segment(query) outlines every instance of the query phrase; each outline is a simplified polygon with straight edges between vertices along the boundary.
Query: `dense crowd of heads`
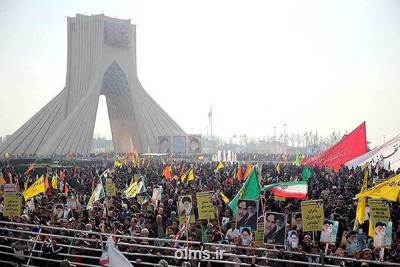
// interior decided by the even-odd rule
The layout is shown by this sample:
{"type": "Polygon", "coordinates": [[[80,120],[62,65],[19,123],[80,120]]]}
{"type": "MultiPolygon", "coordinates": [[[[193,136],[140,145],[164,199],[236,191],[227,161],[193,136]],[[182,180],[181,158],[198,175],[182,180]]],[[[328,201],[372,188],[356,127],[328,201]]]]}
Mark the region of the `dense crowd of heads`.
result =
{"type": "MultiPolygon", "coordinates": [[[[221,192],[230,199],[234,198],[243,183],[235,178],[238,163],[224,163],[224,168],[216,171],[216,162],[165,159],[157,158],[148,161],[140,166],[129,163],[115,169],[112,161],[78,163],[79,167],[47,167],[42,170],[35,170],[25,175],[8,162],[3,162],[2,171],[4,179],[9,183],[10,175],[22,189],[29,176],[27,187],[34,182],[36,177],[46,172],[51,178],[54,174],[64,170],[68,193],[52,189],[45,194],[38,195],[28,203],[23,203],[21,216],[9,218],[0,215],[0,220],[23,223],[61,227],[57,230],[41,229],[42,233],[50,233],[63,236],[59,237],[39,236],[45,243],[40,248],[43,252],[40,257],[64,260],[62,253],[70,253],[69,261],[98,264],[98,260],[79,257],[79,255],[101,256],[101,251],[89,250],[89,248],[101,248],[101,243],[96,232],[111,233],[127,236],[118,240],[120,251],[143,253],[142,257],[130,255],[127,258],[138,263],[142,261],[157,263],[162,259],[145,255],[173,255],[173,251],[165,248],[187,245],[169,241],[176,239],[223,244],[233,244],[238,247],[224,248],[230,253],[237,255],[266,255],[271,258],[291,259],[308,262],[318,262],[321,258],[309,256],[303,253],[321,254],[372,260],[378,259],[380,250],[373,248],[371,238],[367,237],[368,221],[359,227],[363,230],[362,245],[355,248],[349,248],[359,232],[354,230],[357,202],[354,198],[360,191],[363,178],[362,170],[342,168],[338,173],[325,168],[311,168],[313,174],[309,180],[308,199],[323,199],[324,217],[339,222],[336,244],[326,245],[319,242],[319,233],[302,232],[301,199],[277,199],[268,191],[261,193],[258,208],[259,217],[266,212],[275,212],[287,214],[288,232],[285,249],[266,252],[253,249],[261,246],[255,242],[254,233],[245,228],[240,232],[236,228],[236,218],[221,197],[221,192]],[[92,210],[86,208],[94,186],[102,180],[105,185],[105,172],[117,188],[117,195],[113,197],[106,197],[94,203],[92,210]],[[198,210],[196,200],[196,192],[213,191],[212,199],[217,218],[209,220],[198,220],[198,210]],[[180,235],[179,231],[182,224],[179,220],[178,196],[192,195],[192,204],[194,215],[187,231],[180,235]],[[124,191],[130,184],[135,174],[140,175],[145,183],[145,190],[136,197],[129,198],[124,195],[124,191]],[[191,168],[195,171],[195,180],[188,182],[181,182],[180,173],[191,168]],[[155,186],[161,186],[163,190],[160,201],[150,201],[155,186]],[[172,178],[169,182],[161,176],[167,162],[171,167],[172,178]],[[158,241],[134,239],[128,237],[149,237],[163,239],[158,241]],[[72,197],[77,203],[76,209],[69,208],[67,204],[72,197]],[[158,249],[132,246],[126,244],[155,245],[158,249]],[[90,239],[91,241],[71,241],[71,236],[90,239]],[[82,249],[68,248],[59,245],[72,243],[82,249]],[[85,234],[73,232],[68,229],[86,230],[85,234]],[[289,250],[300,253],[285,254],[281,250],[289,250]],[[298,242],[298,246],[290,247],[290,241],[298,242]]],[[[256,167],[261,187],[278,182],[299,180],[303,168],[288,163],[281,163],[279,174],[274,163],[263,162],[253,163],[256,167]]],[[[400,211],[398,203],[390,203],[391,219],[393,223],[392,247],[385,249],[384,261],[400,262],[400,232],[399,225],[400,211]]],[[[6,237],[30,238],[24,233],[17,233],[2,229],[0,239],[0,244],[11,246],[13,252],[26,253],[31,249],[31,243],[14,240],[6,237]]],[[[350,266],[360,266],[360,263],[326,258],[325,262],[350,266]]],[[[371,176],[389,177],[395,175],[395,171],[373,170],[371,176]]],[[[59,263],[49,262],[36,259],[32,261],[38,266],[59,266],[59,263]]],[[[251,263],[251,261],[230,255],[226,260],[251,263]]],[[[183,260],[166,258],[164,260],[173,265],[181,264],[183,260]]],[[[22,262],[26,259],[16,256],[4,256],[13,261],[22,262]]],[[[268,261],[269,266],[287,266],[291,264],[268,261]]],[[[24,230],[21,226],[1,225],[1,227],[17,228],[24,230]]],[[[0,209],[3,210],[3,197],[0,196],[0,209]]],[[[256,264],[266,264],[266,260],[257,260],[256,264]]],[[[258,209],[250,204],[247,208],[251,210],[258,209]]],[[[191,244],[193,250],[202,246],[191,244]]],[[[212,266],[222,265],[213,262],[212,266]]]]}

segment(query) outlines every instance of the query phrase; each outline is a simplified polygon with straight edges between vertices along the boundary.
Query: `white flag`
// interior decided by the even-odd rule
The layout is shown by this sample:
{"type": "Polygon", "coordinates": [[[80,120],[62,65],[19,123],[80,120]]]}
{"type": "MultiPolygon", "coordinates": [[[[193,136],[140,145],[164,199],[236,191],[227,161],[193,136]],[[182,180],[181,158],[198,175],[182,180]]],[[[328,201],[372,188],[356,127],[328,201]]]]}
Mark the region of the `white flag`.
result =
{"type": "Polygon", "coordinates": [[[133,267],[133,266],[129,261],[115,246],[113,242],[113,240],[111,236],[110,235],[106,243],[107,249],[106,253],[103,253],[103,256],[107,257],[108,255],[108,265],[106,259],[103,259],[103,263],[110,267],[133,267]]]}

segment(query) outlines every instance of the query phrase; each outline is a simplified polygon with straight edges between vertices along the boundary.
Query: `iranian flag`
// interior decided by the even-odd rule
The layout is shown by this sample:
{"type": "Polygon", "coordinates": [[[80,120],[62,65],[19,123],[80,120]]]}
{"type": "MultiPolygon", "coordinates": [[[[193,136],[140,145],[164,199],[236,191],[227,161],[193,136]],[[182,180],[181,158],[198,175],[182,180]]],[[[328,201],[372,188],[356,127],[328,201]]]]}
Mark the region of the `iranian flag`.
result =
{"type": "Polygon", "coordinates": [[[287,182],[277,183],[269,185],[264,186],[263,190],[265,191],[269,191],[274,194],[274,196],[282,197],[285,198],[289,198],[306,199],[308,190],[308,186],[307,181],[294,181],[292,182],[287,182]]]}

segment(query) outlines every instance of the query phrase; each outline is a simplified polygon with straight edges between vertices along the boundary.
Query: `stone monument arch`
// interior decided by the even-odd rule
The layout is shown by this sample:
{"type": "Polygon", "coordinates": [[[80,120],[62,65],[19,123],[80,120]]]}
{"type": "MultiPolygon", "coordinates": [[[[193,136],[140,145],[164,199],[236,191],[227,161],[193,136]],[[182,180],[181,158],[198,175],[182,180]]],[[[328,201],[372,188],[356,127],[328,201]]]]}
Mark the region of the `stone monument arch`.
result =
{"type": "Polygon", "coordinates": [[[138,80],[136,62],[136,27],[127,20],[122,20],[100,15],[87,16],[83,15],[67,18],[68,38],[67,73],[66,84],[63,90],[22,126],[1,145],[0,153],[9,153],[19,155],[28,155],[32,154],[47,155],[73,153],[88,155],[91,148],[98,104],[100,95],[105,95],[108,111],[114,147],[116,153],[135,152],[141,153],[148,152],[157,152],[157,137],[163,136],[186,135],[182,129],[150,96],[144,89],[138,80]]]}

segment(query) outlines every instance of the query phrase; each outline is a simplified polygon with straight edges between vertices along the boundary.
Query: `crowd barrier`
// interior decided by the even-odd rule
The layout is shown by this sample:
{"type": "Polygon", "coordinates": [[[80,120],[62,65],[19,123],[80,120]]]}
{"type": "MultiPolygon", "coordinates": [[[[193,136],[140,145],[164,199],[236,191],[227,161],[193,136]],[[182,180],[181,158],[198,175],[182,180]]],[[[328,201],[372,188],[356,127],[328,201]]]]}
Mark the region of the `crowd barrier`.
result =
{"type": "MultiPolygon", "coordinates": [[[[331,267],[340,265],[325,264],[326,259],[348,262],[370,263],[381,266],[400,266],[400,263],[362,260],[353,258],[329,256],[322,254],[314,254],[283,250],[264,248],[244,247],[225,244],[203,243],[195,241],[191,241],[153,238],[140,237],[116,234],[115,237],[119,238],[118,245],[140,248],[151,249],[159,252],[151,254],[149,253],[144,253],[122,252],[126,256],[133,256],[138,257],[153,258],[158,262],[162,259],[175,259],[174,252],[183,247],[194,245],[201,245],[205,248],[217,248],[225,251],[223,260],[207,259],[195,260],[199,267],[201,263],[222,263],[232,266],[269,266],[268,263],[277,262],[288,264],[296,264],[296,266],[322,266],[331,267]],[[281,259],[271,256],[276,253],[309,257],[319,258],[318,262],[299,261],[290,259],[281,259]],[[226,252],[235,249],[252,250],[255,255],[238,254],[226,252]],[[150,245],[151,242],[173,242],[177,246],[169,247],[161,247],[157,245],[150,245]],[[150,244],[127,243],[120,240],[133,240],[138,241],[146,241],[150,244]],[[164,251],[170,250],[173,255],[168,255],[159,251],[161,249],[164,251]],[[266,262],[268,265],[261,265],[257,263],[261,261],[266,262]],[[232,260],[232,258],[240,259],[240,263],[232,260]]],[[[94,251],[100,254],[109,234],[97,232],[55,227],[43,225],[24,224],[12,222],[0,221],[0,231],[10,231],[14,233],[25,234],[22,238],[18,237],[0,236],[0,239],[6,239],[15,241],[19,241],[29,244],[23,254],[17,255],[26,259],[19,265],[37,267],[31,262],[34,260],[42,260],[61,263],[64,260],[47,258],[43,253],[42,249],[46,242],[39,240],[40,236],[52,237],[63,240],[67,239],[70,244],[57,243],[59,247],[69,248],[68,253],[57,253],[57,256],[62,257],[71,264],[76,264],[70,259],[76,257],[96,260],[98,264],[78,263],[79,266],[97,267],[102,265],[99,264],[100,256],[98,257],[81,254],[71,254],[69,249],[81,249],[85,251],[94,251]],[[78,237],[77,234],[92,235],[97,235],[100,248],[95,248],[76,246],[73,241],[80,241],[93,242],[93,239],[78,237]],[[76,234],[73,236],[67,236],[50,233],[52,231],[65,231],[76,234]],[[46,229],[46,233],[41,232],[46,229]]],[[[6,255],[13,257],[17,256],[11,252],[13,247],[5,245],[0,245],[0,255],[6,255]]],[[[0,259],[1,266],[8,265],[12,266],[13,260],[6,260],[1,256],[0,259]]],[[[152,262],[141,261],[140,264],[146,266],[165,266],[152,262]]],[[[131,261],[132,264],[137,265],[137,261],[131,261]]],[[[211,251],[210,254],[215,256],[215,252],[211,251]]],[[[172,267],[177,265],[167,265],[172,267]]]]}

